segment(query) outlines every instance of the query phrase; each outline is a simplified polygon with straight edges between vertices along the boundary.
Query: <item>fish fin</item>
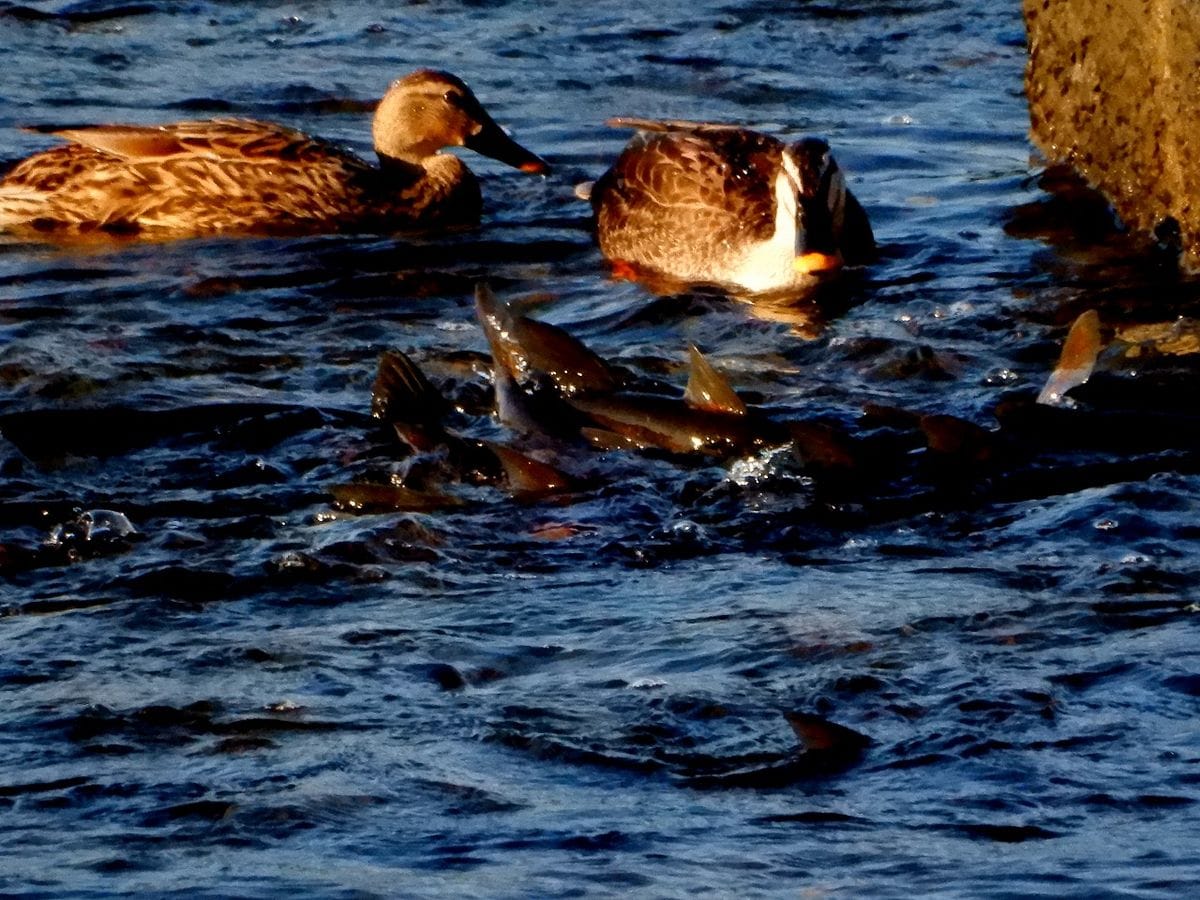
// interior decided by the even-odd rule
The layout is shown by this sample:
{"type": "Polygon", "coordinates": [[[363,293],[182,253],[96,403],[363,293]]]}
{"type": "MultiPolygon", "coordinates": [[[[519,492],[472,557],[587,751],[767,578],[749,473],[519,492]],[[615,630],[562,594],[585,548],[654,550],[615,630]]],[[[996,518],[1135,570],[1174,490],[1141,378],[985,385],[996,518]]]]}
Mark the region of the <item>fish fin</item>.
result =
{"type": "Polygon", "coordinates": [[[527,431],[536,430],[519,383],[528,372],[528,363],[513,335],[514,327],[511,311],[494,293],[486,283],[479,282],[475,291],[477,317],[487,340],[493,361],[493,385],[495,396],[496,414],[500,421],[518,430],[527,431]]]}
{"type": "Polygon", "coordinates": [[[1084,311],[1073,323],[1065,340],[1057,365],[1037,398],[1038,403],[1046,405],[1069,405],[1070,399],[1065,396],[1069,390],[1085,383],[1090,378],[1102,347],[1099,316],[1095,309],[1084,311]]]}
{"type": "Polygon", "coordinates": [[[638,281],[641,276],[637,268],[632,264],[623,260],[617,259],[609,260],[611,279],[618,281],[638,281]]]}
{"type": "Polygon", "coordinates": [[[530,497],[569,490],[574,482],[570,476],[553,466],[499,443],[483,441],[484,445],[493,452],[501,463],[511,491],[514,495],[530,497]]]}
{"type": "Polygon", "coordinates": [[[578,393],[606,393],[617,389],[619,379],[607,363],[580,341],[558,326],[524,316],[515,315],[510,307],[498,299],[485,282],[476,285],[476,312],[492,353],[497,385],[504,373],[515,382],[522,383],[535,372],[549,377],[563,394],[568,395],[578,393]]]}
{"type": "Polygon", "coordinates": [[[510,332],[523,360],[522,366],[525,372],[540,372],[549,376],[564,395],[610,393],[619,387],[620,379],[606,362],[579,340],[558,326],[524,316],[510,318],[510,332]]]}
{"type": "Polygon", "coordinates": [[[439,421],[448,410],[449,405],[443,396],[409,357],[399,350],[388,350],[381,355],[375,380],[372,385],[371,413],[374,417],[386,422],[431,423],[439,421]]]}
{"type": "Polygon", "coordinates": [[[854,730],[827,720],[817,715],[787,711],[784,715],[804,749],[814,751],[860,752],[874,742],[869,737],[854,730]]]}
{"type": "Polygon", "coordinates": [[[513,334],[513,316],[507,305],[502,302],[485,282],[478,282],[475,289],[476,313],[489,345],[497,375],[501,369],[515,380],[524,374],[527,367],[513,334]]]}
{"type": "Polygon", "coordinates": [[[727,379],[714,368],[694,344],[689,344],[691,369],[684,397],[685,402],[692,408],[735,415],[745,415],[747,411],[745,404],[732,388],[727,379]]]}

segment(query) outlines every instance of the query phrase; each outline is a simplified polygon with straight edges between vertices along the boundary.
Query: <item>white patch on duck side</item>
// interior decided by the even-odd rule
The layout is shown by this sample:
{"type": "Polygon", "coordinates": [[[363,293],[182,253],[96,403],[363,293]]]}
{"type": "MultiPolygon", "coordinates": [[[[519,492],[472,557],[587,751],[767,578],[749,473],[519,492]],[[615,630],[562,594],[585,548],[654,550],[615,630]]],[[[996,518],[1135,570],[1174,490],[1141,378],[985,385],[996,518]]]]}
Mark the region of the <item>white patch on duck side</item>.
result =
{"type": "Polygon", "coordinates": [[[730,281],[752,292],[766,292],[792,286],[811,278],[796,271],[793,265],[801,237],[798,222],[798,196],[800,189],[800,173],[786,149],[780,156],[781,163],[774,182],[775,206],[775,226],[772,238],[749,246],[741,262],[731,274],[730,281]]]}

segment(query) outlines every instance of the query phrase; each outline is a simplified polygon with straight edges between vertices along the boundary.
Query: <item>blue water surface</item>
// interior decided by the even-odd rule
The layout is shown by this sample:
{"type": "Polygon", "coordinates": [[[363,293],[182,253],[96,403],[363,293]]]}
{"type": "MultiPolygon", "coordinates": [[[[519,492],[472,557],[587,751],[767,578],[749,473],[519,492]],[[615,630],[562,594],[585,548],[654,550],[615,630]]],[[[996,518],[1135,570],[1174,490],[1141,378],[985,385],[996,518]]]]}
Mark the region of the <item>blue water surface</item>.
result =
{"type": "Polygon", "coordinates": [[[488,206],[480,229],[439,237],[329,236],[56,247],[8,238],[0,247],[0,415],[50,409],[64,416],[39,450],[0,440],[0,891],[8,895],[365,896],[1183,896],[1200,884],[1197,608],[1198,470],[1189,457],[1065,450],[1040,474],[905,496],[903,503],[822,508],[807,477],[776,457],[730,466],[615,453],[572,461],[599,483],[570,500],[524,504],[493,488],[459,488],[466,505],[436,512],[348,515],[332,509],[327,487],[405,465],[367,419],[379,353],[402,348],[445,390],[486,398],[489,374],[471,296],[480,278],[615,361],[682,388],[688,342],[698,343],[741,391],[779,417],[827,416],[854,430],[864,403],[952,415],[995,429],[992,409],[1008,392],[1036,391],[1053,366],[1067,322],[1094,305],[1110,323],[1194,315],[1196,287],[1128,257],[1125,245],[1013,225],[1042,198],[1022,87],[1026,43],[1018,4],[982,2],[413,2],[100,2],[0,3],[6,85],[0,96],[0,157],[13,160],[49,144],[20,125],[245,116],[282,121],[370,154],[369,106],[392,79],[423,65],[462,75],[501,124],[555,166],[543,180],[470,155],[488,206]],[[606,273],[573,187],[600,174],[629,136],[604,124],[613,115],[734,121],[782,135],[824,135],[874,224],[882,255],[818,307],[767,309],[703,291],[663,299],[606,273]],[[868,735],[873,744],[850,766],[775,783],[707,783],[696,773],[757,768],[797,752],[788,712],[815,714],[868,735]]]}

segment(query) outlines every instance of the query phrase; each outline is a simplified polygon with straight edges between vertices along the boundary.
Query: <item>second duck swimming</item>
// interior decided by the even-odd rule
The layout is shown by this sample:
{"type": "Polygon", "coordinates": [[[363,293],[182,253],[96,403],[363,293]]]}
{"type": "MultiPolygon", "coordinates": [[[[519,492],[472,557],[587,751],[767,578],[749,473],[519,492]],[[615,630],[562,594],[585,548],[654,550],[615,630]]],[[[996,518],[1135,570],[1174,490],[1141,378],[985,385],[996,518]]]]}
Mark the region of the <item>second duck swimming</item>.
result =
{"type": "Polygon", "coordinates": [[[849,191],[825,141],[810,137],[791,144],[745,128],[718,124],[621,118],[610,121],[610,125],[640,129],[613,166],[591,188],[599,247],[620,275],[656,276],[684,283],[708,283],[754,293],[785,291],[810,285],[818,272],[867,261],[874,251],[874,239],[865,211],[849,191]]]}

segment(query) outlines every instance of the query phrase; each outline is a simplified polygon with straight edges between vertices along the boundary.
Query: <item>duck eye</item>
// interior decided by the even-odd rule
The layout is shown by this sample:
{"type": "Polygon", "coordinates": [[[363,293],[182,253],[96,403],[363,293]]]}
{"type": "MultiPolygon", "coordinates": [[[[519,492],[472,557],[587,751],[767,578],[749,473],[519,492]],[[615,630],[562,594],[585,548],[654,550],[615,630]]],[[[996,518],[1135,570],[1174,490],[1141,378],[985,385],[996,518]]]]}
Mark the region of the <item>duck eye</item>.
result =
{"type": "Polygon", "coordinates": [[[443,95],[443,100],[452,106],[460,108],[463,104],[463,99],[461,94],[454,90],[447,90],[443,95]]]}

